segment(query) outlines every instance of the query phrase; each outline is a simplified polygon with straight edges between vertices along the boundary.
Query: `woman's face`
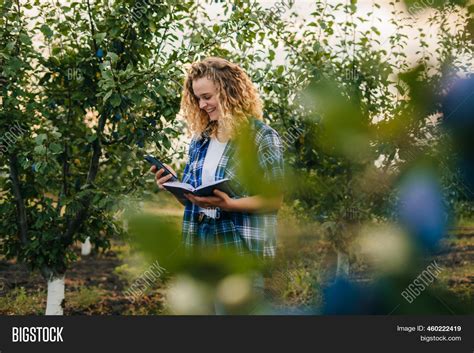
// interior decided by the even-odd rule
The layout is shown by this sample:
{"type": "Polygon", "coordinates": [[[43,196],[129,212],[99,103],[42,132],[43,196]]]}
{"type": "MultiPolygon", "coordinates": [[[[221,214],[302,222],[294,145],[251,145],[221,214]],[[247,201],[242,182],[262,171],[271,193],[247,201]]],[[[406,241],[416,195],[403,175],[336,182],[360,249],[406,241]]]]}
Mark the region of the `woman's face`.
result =
{"type": "Polygon", "coordinates": [[[217,89],[214,82],[205,77],[203,77],[193,81],[192,85],[194,93],[198,101],[199,106],[202,110],[206,111],[208,115],[210,120],[217,120],[221,117],[221,113],[220,106],[218,103],[217,93],[217,89]]]}

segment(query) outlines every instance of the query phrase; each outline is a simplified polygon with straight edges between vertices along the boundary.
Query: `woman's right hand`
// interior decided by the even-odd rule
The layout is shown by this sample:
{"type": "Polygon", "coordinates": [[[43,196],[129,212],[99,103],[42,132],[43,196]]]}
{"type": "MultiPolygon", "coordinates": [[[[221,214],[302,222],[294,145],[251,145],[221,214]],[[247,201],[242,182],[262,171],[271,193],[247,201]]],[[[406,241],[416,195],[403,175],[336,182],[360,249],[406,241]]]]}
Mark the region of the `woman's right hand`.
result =
{"type": "MultiPolygon", "coordinates": [[[[150,168],[150,172],[155,173],[155,179],[158,186],[161,190],[165,190],[162,184],[168,181],[172,178],[172,174],[165,175],[167,176],[162,176],[165,171],[164,168],[157,170],[157,166],[153,166],[150,168]]],[[[169,165],[165,164],[164,164],[166,168],[174,174],[176,175],[176,173],[169,165]]]]}

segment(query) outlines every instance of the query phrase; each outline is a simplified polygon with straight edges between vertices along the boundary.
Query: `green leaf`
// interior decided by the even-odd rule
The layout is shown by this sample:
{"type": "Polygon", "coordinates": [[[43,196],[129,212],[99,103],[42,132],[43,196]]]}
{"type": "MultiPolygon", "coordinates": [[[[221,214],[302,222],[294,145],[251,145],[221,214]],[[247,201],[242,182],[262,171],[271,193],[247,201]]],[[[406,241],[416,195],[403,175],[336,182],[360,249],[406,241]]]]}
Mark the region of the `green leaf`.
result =
{"type": "Polygon", "coordinates": [[[110,61],[113,63],[117,62],[119,58],[117,54],[113,52],[108,52],[107,55],[108,58],[110,58],[110,61]]]}
{"type": "Polygon", "coordinates": [[[202,43],[203,39],[200,33],[197,33],[192,36],[191,41],[193,45],[198,46],[202,43]]]}
{"type": "Polygon", "coordinates": [[[35,143],[38,145],[42,145],[45,140],[47,139],[47,135],[45,134],[41,134],[37,135],[35,139],[35,143]]]}
{"type": "Polygon", "coordinates": [[[104,103],[110,98],[113,93],[112,89],[111,91],[108,91],[105,95],[103,99],[104,103]]]}
{"type": "Polygon", "coordinates": [[[41,145],[34,147],[34,152],[41,155],[45,154],[46,152],[47,151],[45,146],[41,145]]]}
{"type": "Polygon", "coordinates": [[[23,33],[22,32],[19,36],[20,39],[22,43],[27,44],[25,45],[30,45],[32,43],[30,37],[27,35],[23,33]]]}
{"type": "Polygon", "coordinates": [[[53,32],[49,26],[45,24],[43,24],[40,29],[43,34],[48,38],[51,38],[53,36],[53,32]]]}
{"type": "Polygon", "coordinates": [[[121,102],[121,98],[119,94],[115,93],[111,96],[110,102],[113,107],[117,107],[120,106],[121,102]]]}
{"type": "Polygon", "coordinates": [[[99,33],[95,34],[94,38],[96,39],[97,44],[101,44],[107,35],[107,33],[99,33]]]}
{"type": "Polygon", "coordinates": [[[58,153],[62,152],[62,150],[61,145],[60,145],[56,143],[52,143],[50,146],[50,150],[54,153],[58,153]]]}
{"type": "Polygon", "coordinates": [[[91,143],[97,139],[97,135],[95,134],[93,135],[91,135],[87,136],[87,140],[90,144],[91,143]]]}

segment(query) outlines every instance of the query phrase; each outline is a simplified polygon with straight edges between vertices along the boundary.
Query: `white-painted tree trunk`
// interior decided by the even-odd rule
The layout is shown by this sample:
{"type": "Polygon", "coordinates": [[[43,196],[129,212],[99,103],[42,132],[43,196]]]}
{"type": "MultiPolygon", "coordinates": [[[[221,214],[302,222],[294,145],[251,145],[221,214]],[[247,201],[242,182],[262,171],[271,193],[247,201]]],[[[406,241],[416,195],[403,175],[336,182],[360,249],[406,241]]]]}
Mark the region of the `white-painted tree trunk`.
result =
{"type": "Polygon", "coordinates": [[[91,247],[90,237],[87,237],[84,243],[81,244],[81,255],[85,256],[90,255],[91,251],[91,247]]]}
{"type": "Polygon", "coordinates": [[[65,297],[64,275],[53,278],[48,281],[47,298],[46,315],[63,315],[63,309],[62,304],[65,297]]]}
{"type": "Polygon", "coordinates": [[[349,258],[348,254],[341,251],[337,251],[337,262],[336,277],[342,277],[340,276],[348,277],[349,275],[349,271],[350,267],[349,262],[349,258]]]}

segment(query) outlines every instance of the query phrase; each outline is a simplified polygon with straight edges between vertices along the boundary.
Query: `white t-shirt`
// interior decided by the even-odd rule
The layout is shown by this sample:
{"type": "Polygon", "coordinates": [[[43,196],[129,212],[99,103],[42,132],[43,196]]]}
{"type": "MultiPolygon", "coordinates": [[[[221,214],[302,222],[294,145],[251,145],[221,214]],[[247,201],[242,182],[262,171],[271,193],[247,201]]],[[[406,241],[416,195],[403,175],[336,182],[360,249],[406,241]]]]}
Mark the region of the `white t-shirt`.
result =
{"type": "MultiPolygon", "coordinates": [[[[227,142],[221,142],[213,137],[210,141],[206,154],[204,161],[202,172],[202,185],[204,185],[215,181],[215,176],[217,167],[225,149],[227,142]]],[[[204,213],[208,216],[214,218],[216,217],[216,210],[213,208],[200,208],[200,212],[204,213]]]]}

